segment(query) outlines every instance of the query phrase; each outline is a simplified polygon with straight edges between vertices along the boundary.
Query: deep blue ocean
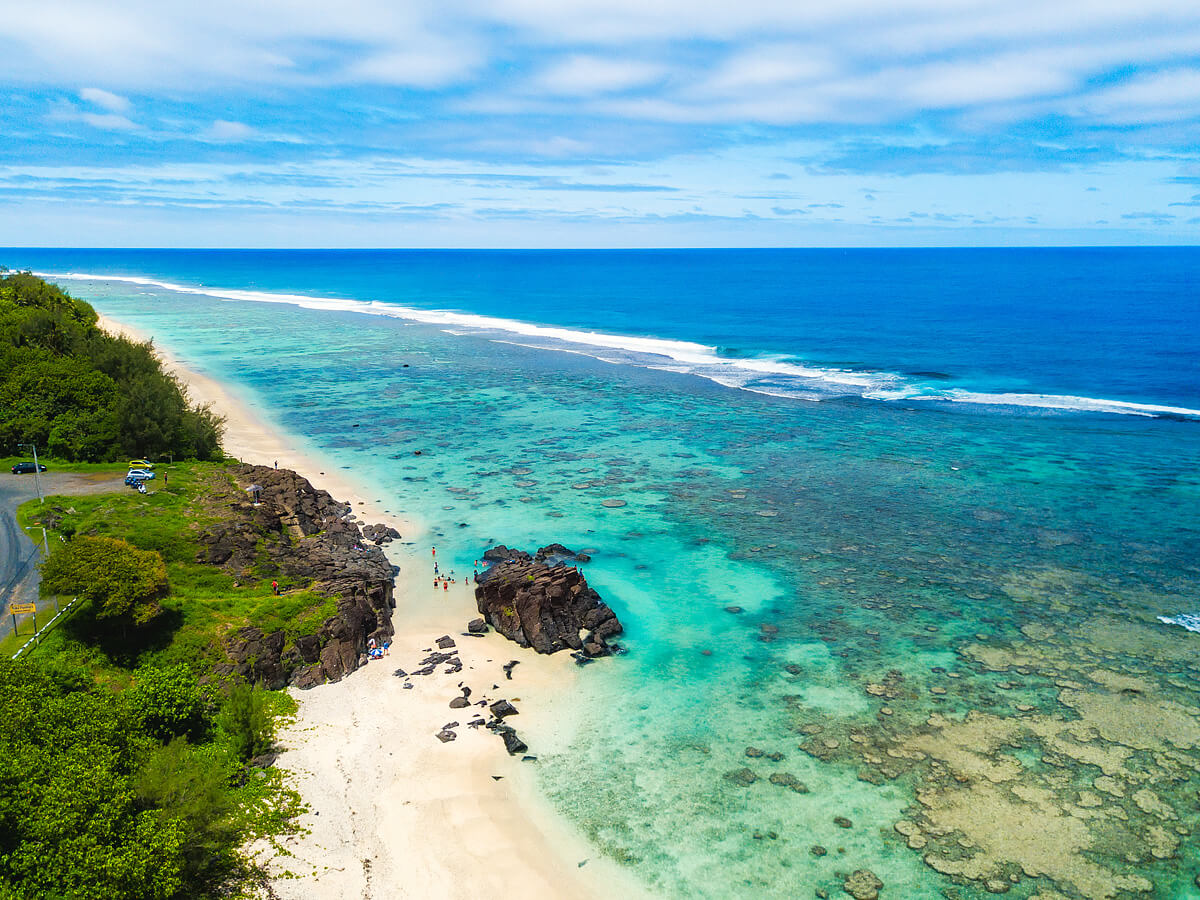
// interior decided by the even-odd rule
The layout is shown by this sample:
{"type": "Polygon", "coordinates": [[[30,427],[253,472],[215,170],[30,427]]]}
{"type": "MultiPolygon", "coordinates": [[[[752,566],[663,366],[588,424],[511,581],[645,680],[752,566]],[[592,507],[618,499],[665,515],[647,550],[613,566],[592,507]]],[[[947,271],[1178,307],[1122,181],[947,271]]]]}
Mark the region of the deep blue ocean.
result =
{"type": "MultiPolygon", "coordinates": [[[[643,362],[703,372],[722,381],[787,396],[820,397],[850,393],[886,398],[941,397],[1062,407],[1109,401],[1200,411],[1200,248],[1039,248],[1031,249],[512,251],[163,251],[14,250],[6,254],[11,268],[143,277],[191,287],[295,294],[428,312],[453,312],[488,318],[498,327],[515,323],[573,330],[572,341],[589,352],[620,351],[643,362]],[[580,332],[650,339],[648,346],[612,340],[598,348],[580,332]]],[[[521,332],[525,338],[561,344],[563,335],[521,332]]]]}
{"type": "Polygon", "coordinates": [[[885,898],[1196,897],[1200,850],[1200,248],[510,252],[5,250],[0,263],[46,274],[111,316],[145,331],[189,366],[220,379],[303,449],[344,468],[393,509],[417,515],[427,532],[405,538],[463,571],[492,543],[533,548],[556,540],[592,555],[585,573],[626,624],[625,655],[591,664],[579,677],[578,715],[538,746],[537,783],[573,828],[662,897],[843,897],[853,872],[873,872],[885,898]]]}

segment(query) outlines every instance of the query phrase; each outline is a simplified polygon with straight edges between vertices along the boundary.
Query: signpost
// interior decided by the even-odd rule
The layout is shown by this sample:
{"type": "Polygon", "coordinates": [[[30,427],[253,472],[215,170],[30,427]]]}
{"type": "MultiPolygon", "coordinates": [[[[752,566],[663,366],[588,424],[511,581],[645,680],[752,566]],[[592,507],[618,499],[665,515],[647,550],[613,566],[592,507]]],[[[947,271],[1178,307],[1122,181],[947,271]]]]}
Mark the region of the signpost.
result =
{"type": "Polygon", "coordinates": [[[9,608],[10,613],[13,619],[13,629],[14,635],[17,634],[17,615],[29,614],[33,614],[34,631],[37,632],[36,613],[36,604],[32,603],[10,603],[9,608]]]}

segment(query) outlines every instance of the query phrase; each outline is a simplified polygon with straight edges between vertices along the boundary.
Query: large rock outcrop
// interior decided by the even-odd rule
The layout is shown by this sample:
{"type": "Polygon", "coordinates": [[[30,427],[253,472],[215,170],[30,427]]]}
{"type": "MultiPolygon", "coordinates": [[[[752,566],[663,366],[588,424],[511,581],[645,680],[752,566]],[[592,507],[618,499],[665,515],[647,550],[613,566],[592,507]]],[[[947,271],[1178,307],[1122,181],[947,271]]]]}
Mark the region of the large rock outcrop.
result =
{"type": "Polygon", "coordinates": [[[531,647],[540,653],[550,654],[565,649],[577,650],[588,656],[605,656],[613,651],[606,641],[624,630],[615,614],[589,585],[576,567],[566,565],[562,560],[579,557],[560,545],[551,545],[534,556],[502,546],[487,551],[483,557],[493,564],[477,576],[476,599],[478,609],[488,623],[519,645],[531,647]]]}
{"type": "Polygon", "coordinates": [[[235,631],[226,642],[227,663],[217,667],[217,674],[237,674],[276,689],[289,683],[304,688],[338,680],[362,664],[370,637],[382,643],[392,637],[393,570],[382,550],[368,543],[359,526],[352,519],[350,505],[337,501],[292,470],[244,465],[232,469],[237,486],[217,495],[226,517],[201,533],[202,560],[222,567],[236,575],[260,578],[274,575],[311,580],[311,590],[336,599],[336,613],[323,621],[314,634],[288,641],[283,630],[266,633],[254,626],[235,631]],[[255,505],[250,487],[256,486],[259,502],[255,505]]]}

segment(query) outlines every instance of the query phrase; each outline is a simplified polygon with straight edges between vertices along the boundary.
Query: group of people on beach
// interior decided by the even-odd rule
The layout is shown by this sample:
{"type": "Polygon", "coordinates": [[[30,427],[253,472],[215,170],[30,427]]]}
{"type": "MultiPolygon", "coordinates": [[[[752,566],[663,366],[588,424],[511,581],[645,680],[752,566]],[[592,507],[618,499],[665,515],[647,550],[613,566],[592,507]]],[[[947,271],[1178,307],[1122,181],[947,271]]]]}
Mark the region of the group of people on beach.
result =
{"type": "Polygon", "coordinates": [[[375,638],[371,637],[368,641],[367,648],[368,657],[371,659],[380,659],[389,654],[390,650],[390,641],[385,641],[381,643],[377,642],[375,638]]]}
{"type": "MultiPolygon", "coordinates": [[[[431,556],[433,560],[433,587],[436,591],[440,586],[444,592],[448,592],[450,584],[457,583],[458,579],[454,577],[454,571],[452,568],[448,574],[441,572],[439,565],[436,559],[436,546],[431,547],[431,556]]],[[[472,582],[468,580],[463,583],[470,589],[472,582]]],[[[478,561],[476,561],[476,576],[478,573],[478,561]]]]}

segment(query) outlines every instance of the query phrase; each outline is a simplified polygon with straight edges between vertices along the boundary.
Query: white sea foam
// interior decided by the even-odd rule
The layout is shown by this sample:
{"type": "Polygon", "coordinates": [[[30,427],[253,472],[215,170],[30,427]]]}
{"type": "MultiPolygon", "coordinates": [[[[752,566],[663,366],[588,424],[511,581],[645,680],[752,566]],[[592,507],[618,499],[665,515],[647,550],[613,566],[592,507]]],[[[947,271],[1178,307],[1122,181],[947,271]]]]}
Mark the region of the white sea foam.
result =
{"type": "Polygon", "coordinates": [[[522,337],[525,341],[495,340],[533,348],[577,353],[613,364],[625,364],[699,376],[730,388],[789,399],[816,400],[853,396],[886,402],[921,400],[1156,417],[1173,416],[1200,419],[1200,410],[1109,399],[1035,393],[990,393],[940,388],[911,381],[896,373],[852,371],[803,365],[776,355],[734,359],[720,356],[715,347],[686,341],[624,335],[530,323],[518,320],[445,310],[427,310],[390,303],[289,293],[191,286],[143,277],[72,272],[66,273],[35,273],[45,278],[121,282],[223,300],[288,304],[310,309],[341,311],[390,317],[439,326],[449,334],[501,332],[522,337]]]}
{"type": "Polygon", "coordinates": [[[1177,625],[1193,632],[1200,632],[1200,614],[1181,614],[1173,617],[1159,616],[1158,620],[1164,624],[1177,625]]]}
{"type": "Polygon", "coordinates": [[[1053,395],[1029,393],[980,393],[951,389],[944,393],[944,398],[959,402],[995,405],[1019,406],[1040,408],[1147,416],[1153,417],[1160,416],[1200,417],[1200,410],[1178,407],[1066,395],[1053,395]]]}

